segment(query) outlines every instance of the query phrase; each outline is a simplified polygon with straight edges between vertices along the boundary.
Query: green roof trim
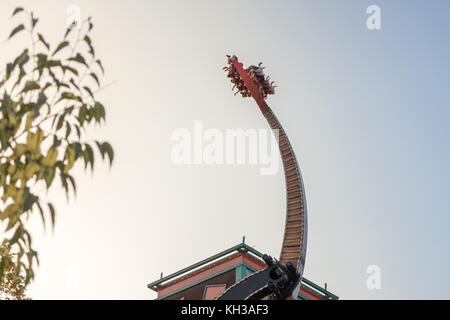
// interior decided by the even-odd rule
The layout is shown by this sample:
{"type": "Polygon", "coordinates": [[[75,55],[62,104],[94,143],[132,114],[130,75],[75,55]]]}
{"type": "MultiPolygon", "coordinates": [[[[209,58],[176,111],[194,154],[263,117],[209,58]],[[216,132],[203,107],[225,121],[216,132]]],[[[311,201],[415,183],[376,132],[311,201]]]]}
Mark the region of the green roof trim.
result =
{"type": "Polygon", "coordinates": [[[250,247],[244,243],[239,244],[221,252],[213,256],[203,260],[197,263],[192,265],[172,274],[162,278],[147,285],[147,287],[155,291],[156,291],[166,283],[166,282],[204,265],[236,251],[239,252],[249,252],[258,257],[260,257],[263,255],[260,252],[250,247]]]}

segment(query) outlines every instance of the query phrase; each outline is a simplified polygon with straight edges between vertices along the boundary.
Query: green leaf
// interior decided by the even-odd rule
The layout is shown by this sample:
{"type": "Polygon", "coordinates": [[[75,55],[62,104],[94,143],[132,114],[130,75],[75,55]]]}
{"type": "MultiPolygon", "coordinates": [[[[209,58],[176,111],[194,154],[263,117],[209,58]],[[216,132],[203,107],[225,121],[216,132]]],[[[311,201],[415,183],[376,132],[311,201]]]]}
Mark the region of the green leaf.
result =
{"type": "Polygon", "coordinates": [[[36,82],[32,81],[27,81],[23,90],[21,91],[24,92],[24,93],[29,91],[34,90],[40,89],[39,83],[38,85],[36,82]]]}
{"type": "Polygon", "coordinates": [[[78,96],[77,96],[70,92],[63,92],[60,98],[56,103],[60,102],[62,100],[73,100],[77,101],[82,102],[81,98],[78,96]]]}
{"type": "Polygon", "coordinates": [[[22,225],[20,223],[19,225],[15,232],[13,236],[9,241],[10,246],[11,245],[15,244],[18,240],[22,238],[24,234],[24,230],[22,225]]]}
{"type": "Polygon", "coordinates": [[[96,64],[99,66],[102,71],[103,75],[104,74],[104,70],[101,60],[96,60],[96,64]]]}
{"type": "Polygon", "coordinates": [[[76,142],[72,145],[74,145],[75,154],[75,158],[78,159],[82,152],[82,147],[80,143],[76,142]]]}
{"type": "Polygon", "coordinates": [[[46,184],[47,188],[48,189],[51,185],[54,178],[55,177],[56,169],[55,167],[49,167],[46,172],[45,179],[46,184]]]}
{"type": "Polygon", "coordinates": [[[41,106],[45,104],[47,100],[47,96],[42,92],[40,92],[38,98],[38,99],[34,107],[34,112],[35,116],[39,115],[39,113],[41,106]]]}
{"type": "Polygon", "coordinates": [[[67,140],[70,135],[71,131],[71,127],[69,122],[67,120],[66,125],[66,132],[65,137],[67,140]]]}
{"type": "Polygon", "coordinates": [[[103,105],[101,103],[97,102],[96,102],[93,108],[95,120],[98,122],[100,122],[101,119],[105,120],[105,109],[103,105]]]}
{"type": "Polygon", "coordinates": [[[36,203],[36,204],[39,210],[41,217],[41,218],[43,222],[44,230],[45,230],[46,221],[45,217],[44,212],[38,200],[36,203]]]}
{"type": "Polygon", "coordinates": [[[18,78],[15,84],[14,83],[14,87],[15,87],[20,84],[21,80],[23,79],[26,74],[24,70],[22,69],[24,68],[20,68],[20,70],[18,78]]]}
{"type": "Polygon", "coordinates": [[[27,151],[27,146],[24,144],[16,144],[15,153],[16,156],[19,157],[26,153],[27,151]]]}
{"type": "Polygon", "coordinates": [[[7,208],[0,213],[0,221],[2,221],[6,219],[15,214],[18,210],[15,204],[9,204],[7,208]]]}
{"type": "Polygon", "coordinates": [[[89,51],[89,52],[94,58],[95,54],[95,51],[92,45],[92,42],[89,36],[87,35],[85,35],[84,40],[87,44],[88,45],[90,50],[89,51]]]}
{"type": "Polygon", "coordinates": [[[88,66],[83,56],[79,53],[76,53],[78,54],[74,57],[69,58],[68,60],[70,61],[74,61],[84,65],[87,67],[88,67],[88,66]]]}
{"type": "Polygon", "coordinates": [[[40,145],[44,139],[45,138],[43,132],[39,127],[35,134],[34,133],[28,132],[26,140],[27,140],[26,144],[29,151],[36,153],[40,153],[40,145]]]}
{"type": "Polygon", "coordinates": [[[54,227],[56,215],[55,210],[52,204],[50,203],[48,203],[49,210],[50,210],[52,225],[52,227],[54,227]]]}
{"type": "Polygon", "coordinates": [[[85,144],[85,152],[87,159],[86,158],[85,159],[85,163],[87,161],[91,166],[91,170],[93,170],[94,164],[94,154],[92,149],[90,145],[89,144],[85,144]]]}
{"type": "Polygon", "coordinates": [[[24,204],[23,211],[27,211],[31,209],[33,205],[38,199],[39,198],[28,191],[26,197],[26,199],[24,204]]]}
{"type": "Polygon", "coordinates": [[[30,58],[28,54],[28,49],[25,49],[21,54],[21,55],[17,57],[14,61],[13,65],[16,66],[18,65],[21,68],[28,62],[30,58]]]}
{"type": "Polygon", "coordinates": [[[64,37],[65,40],[68,35],[74,28],[73,29],[74,24],[71,25],[73,26],[68,27],[66,30],[64,37]]]}
{"type": "Polygon", "coordinates": [[[104,149],[102,144],[100,142],[96,141],[95,142],[98,148],[100,153],[101,153],[102,159],[103,161],[104,159],[105,153],[105,149],[104,149]]]}
{"type": "Polygon", "coordinates": [[[111,146],[108,142],[104,142],[102,146],[105,151],[106,152],[108,156],[110,161],[110,164],[111,166],[114,158],[114,152],[111,146]]]}
{"type": "Polygon", "coordinates": [[[61,62],[58,60],[48,60],[46,64],[46,67],[50,68],[55,67],[61,67],[61,62]]]}
{"type": "Polygon", "coordinates": [[[89,36],[87,35],[85,35],[84,40],[90,47],[92,44],[92,42],[89,36]]]}
{"type": "Polygon", "coordinates": [[[77,190],[76,183],[74,178],[70,175],[67,175],[67,178],[69,178],[69,182],[70,180],[75,196],[77,192],[77,190]]]}
{"type": "Polygon", "coordinates": [[[90,95],[92,99],[94,99],[94,95],[92,91],[89,87],[85,86],[82,88],[90,95]]]}
{"type": "Polygon", "coordinates": [[[15,67],[16,66],[12,63],[8,63],[6,69],[6,80],[8,80],[15,67]]]}
{"type": "Polygon", "coordinates": [[[60,43],[55,50],[52,55],[53,56],[58,52],[64,48],[68,46],[69,46],[69,42],[68,41],[64,41],[60,43]]]}
{"type": "Polygon", "coordinates": [[[50,50],[50,45],[47,43],[42,35],[43,34],[38,33],[38,38],[41,43],[48,49],[46,50],[50,50]]]}
{"type": "Polygon", "coordinates": [[[79,109],[79,113],[77,118],[80,124],[80,126],[83,126],[84,122],[85,122],[87,113],[87,109],[86,105],[84,105],[79,109]]]}
{"type": "Polygon", "coordinates": [[[68,107],[64,110],[64,114],[72,114],[73,109],[74,111],[74,107],[73,105],[69,107],[68,107]]]}
{"type": "Polygon", "coordinates": [[[38,59],[36,68],[39,72],[40,77],[41,76],[45,67],[46,67],[47,61],[47,55],[41,53],[36,55],[38,59]]]}
{"type": "Polygon", "coordinates": [[[67,159],[67,163],[63,172],[67,174],[74,164],[76,159],[74,147],[73,143],[66,148],[65,159],[67,159]]]}
{"type": "Polygon", "coordinates": [[[51,87],[52,83],[51,82],[47,82],[42,89],[42,91],[44,91],[51,87]]]}
{"type": "Polygon", "coordinates": [[[67,181],[67,177],[66,174],[61,173],[60,176],[62,185],[65,191],[67,199],[68,199],[69,193],[67,181]]]}
{"type": "Polygon", "coordinates": [[[31,22],[32,28],[33,30],[36,25],[39,19],[34,17],[34,15],[32,11],[31,14],[31,22]]]}
{"type": "Polygon", "coordinates": [[[78,85],[76,84],[74,79],[72,78],[71,77],[70,82],[79,92],[80,90],[80,89],[78,85]]]}
{"type": "Polygon", "coordinates": [[[29,163],[28,163],[25,168],[25,175],[26,179],[29,179],[34,176],[35,173],[40,170],[40,166],[35,162],[33,161],[29,163]]]}
{"type": "Polygon", "coordinates": [[[16,15],[18,13],[24,11],[24,8],[22,7],[16,7],[12,15],[12,17],[16,15]]]}
{"type": "Polygon", "coordinates": [[[78,140],[82,139],[81,138],[81,134],[80,127],[78,125],[74,125],[76,129],[78,140]]]}
{"type": "Polygon", "coordinates": [[[62,126],[64,121],[64,114],[60,116],[58,121],[57,124],[56,129],[58,132],[59,128],[60,130],[62,126]]]}
{"type": "Polygon", "coordinates": [[[6,230],[4,231],[8,231],[10,230],[16,225],[18,220],[18,216],[17,213],[19,213],[18,208],[14,215],[10,216],[9,221],[6,227],[6,230]]]}
{"type": "Polygon", "coordinates": [[[95,73],[90,73],[90,75],[96,82],[99,87],[100,87],[100,83],[98,77],[95,73]]]}
{"type": "Polygon", "coordinates": [[[63,70],[66,71],[67,71],[67,70],[71,72],[77,76],[78,76],[79,73],[78,72],[76,69],[69,66],[62,66],[63,70]]]}
{"type": "Polygon", "coordinates": [[[58,154],[58,152],[57,148],[51,148],[48,152],[46,156],[46,157],[41,160],[41,163],[46,166],[54,166],[56,162],[58,154]]]}
{"type": "Polygon", "coordinates": [[[14,29],[13,30],[10,35],[9,34],[8,40],[10,39],[19,32],[25,29],[25,28],[23,24],[21,24],[14,29]]]}

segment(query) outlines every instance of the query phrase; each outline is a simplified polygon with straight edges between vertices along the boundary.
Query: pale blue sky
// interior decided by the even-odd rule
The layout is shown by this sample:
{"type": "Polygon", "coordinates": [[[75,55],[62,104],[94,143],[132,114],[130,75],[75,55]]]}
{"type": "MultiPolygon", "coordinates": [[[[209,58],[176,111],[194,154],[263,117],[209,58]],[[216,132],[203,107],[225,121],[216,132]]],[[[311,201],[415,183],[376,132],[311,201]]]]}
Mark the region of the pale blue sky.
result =
{"type": "MultiPolygon", "coordinates": [[[[54,234],[41,235],[41,222],[35,221],[36,246],[41,250],[41,266],[29,294],[34,298],[99,298],[152,299],[156,296],[145,285],[159,277],[160,272],[171,273],[238,243],[243,235],[258,250],[278,257],[283,232],[285,199],[283,175],[261,176],[256,166],[175,166],[170,162],[171,134],[177,128],[192,128],[193,120],[201,120],[209,128],[268,128],[253,101],[232,96],[230,83],[221,68],[225,63],[225,54],[236,54],[246,65],[264,61],[267,72],[278,86],[276,95],[267,100],[286,129],[303,171],[309,214],[309,237],[305,276],[318,284],[328,283],[328,289],[343,299],[450,298],[449,226],[450,222],[449,77],[450,2],[446,1],[175,1],[47,1],[2,1],[0,5],[0,39],[5,39],[15,23],[8,18],[17,3],[31,8],[40,16],[41,31],[56,42],[64,31],[67,7],[71,4],[79,5],[83,15],[93,15],[95,26],[93,40],[106,68],[106,80],[118,82],[100,94],[107,109],[107,125],[93,131],[93,136],[108,139],[116,149],[116,160],[111,170],[99,163],[93,176],[79,172],[79,197],[67,204],[61,191],[53,192],[58,211],[58,221],[54,234]],[[366,26],[366,8],[373,3],[381,7],[381,30],[369,31],[366,26]],[[368,290],[366,268],[373,264],[379,265],[382,273],[381,290],[368,290]]],[[[19,51],[26,38],[17,37],[14,41],[1,44],[1,64],[19,51]]]]}

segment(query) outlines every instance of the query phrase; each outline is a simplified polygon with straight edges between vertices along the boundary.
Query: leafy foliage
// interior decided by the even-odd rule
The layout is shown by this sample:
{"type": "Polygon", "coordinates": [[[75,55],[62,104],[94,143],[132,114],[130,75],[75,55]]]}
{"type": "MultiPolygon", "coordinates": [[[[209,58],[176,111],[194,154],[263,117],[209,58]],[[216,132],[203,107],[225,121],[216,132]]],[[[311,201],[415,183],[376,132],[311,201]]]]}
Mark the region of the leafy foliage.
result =
{"type": "Polygon", "coordinates": [[[90,18],[86,19],[80,29],[68,28],[61,42],[54,46],[47,42],[44,36],[36,30],[38,20],[32,13],[17,7],[13,13],[13,19],[23,18],[24,22],[13,28],[8,39],[29,34],[32,43],[11,62],[7,64],[3,74],[0,73],[0,228],[0,237],[6,240],[8,247],[18,253],[14,260],[0,253],[0,282],[7,276],[9,268],[14,268],[16,274],[25,273],[25,286],[33,279],[35,266],[39,264],[38,253],[32,248],[32,238],[26,223],[30,213],[39,212],[45,226],[49,217],[52,227],[55,222],[55,209],[51,202],[46,202],[37,190],[48,190],[59,180],[67,196],[72,192],[76,194],[76,181],[72,174],[72,169],[77,162],[84,162],[84,167],[94,170],[94,148],[98,149],[103,159],[107,156],[111,165],[114,157],[113,149],[108,142],[87,141],[83,138],[90,124],[103,124],[105,120],[105,107],[96,98],[96,93],[101,89],[100,76],[104,73],[101,61],[95,55],[93,44],[89,35],[93,25],[90,18]]]}
{"type": "Polygon", "coordinates": [[[14,256],[10,248],[6,242],[0,244],[0,255],[5,259],[1,261],[4,263],[4,275],[2,280],[0,283],[0,300],[23,300],[28,299],[25,294],[26,288],[25,282],[25,278],[16,267],[16,265],[14,262],[14,256]]]}

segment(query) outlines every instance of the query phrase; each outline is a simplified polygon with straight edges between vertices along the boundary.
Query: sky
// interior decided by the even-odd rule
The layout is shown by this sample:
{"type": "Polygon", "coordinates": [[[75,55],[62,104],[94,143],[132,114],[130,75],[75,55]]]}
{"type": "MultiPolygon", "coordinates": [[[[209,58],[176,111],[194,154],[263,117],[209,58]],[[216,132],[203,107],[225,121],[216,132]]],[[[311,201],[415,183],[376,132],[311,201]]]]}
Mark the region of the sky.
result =
{"type": "MultiPolygon", "coordinates": [[[[107,111],[106,126],[90,130],[91,137],[109,140],[115,151],[115,160],[111,168],[105,163],[97,162],[93,174],[84,172],[82,167],[74,168],[78,186],[78,197],[67,202],[62,190],[55,189],[49,194],[58,212],[55,230],[44,232],[38,216],[29,221],[41,263],[27,294],[34,299],[153,299],[157,296],[146,285],[159,278],[161,272],[167,275],[239,243],[245,234],[247,243],[260,251],[277,257],[280,251],[285,217],[285,189],[282,169],[276,175],[261,175],[258,165],[175,165],[171,158],[173,131],[182,128],[192,130],[195,121],[201,121],[205,128],[225,129],[267,129],[268,125],[253,101],[234,96],[223,69],[227,54],[236,54],[245,65],[264,62],[266,72],[277,85],[276,94],[266,99],[288,134],[300,164],[306,191],[309,224],[305,277],[322,286],[327,283],[328,289],[342,299],[450,299],[450,235],[447,230],[450,223],[450,127],[450,42],[449,1],[364,1],[239,1],[61,0],[21,1],[2,0],[0,4],[0,39],[6,39],[18,22],[9,18],[14,8],[20,5],[34,11],[39,18],[40,31],[54,46],[64,34],[70,4],[79,6],[83,18],[91,15],[95,26],[91,38],[106,70],[105,83],[113,84],[98,94],[107,111]],[[368,30],[366,10],[372,4],[380,7],[381,30],[368,30]],[[381,288],[371,290],[367,285],[367,267],[379,266],[381,288]]],[[[18,35],[11,41],[0,43],[0,65],[4,64],[19,53],[28,39],[18,35]]]]}

